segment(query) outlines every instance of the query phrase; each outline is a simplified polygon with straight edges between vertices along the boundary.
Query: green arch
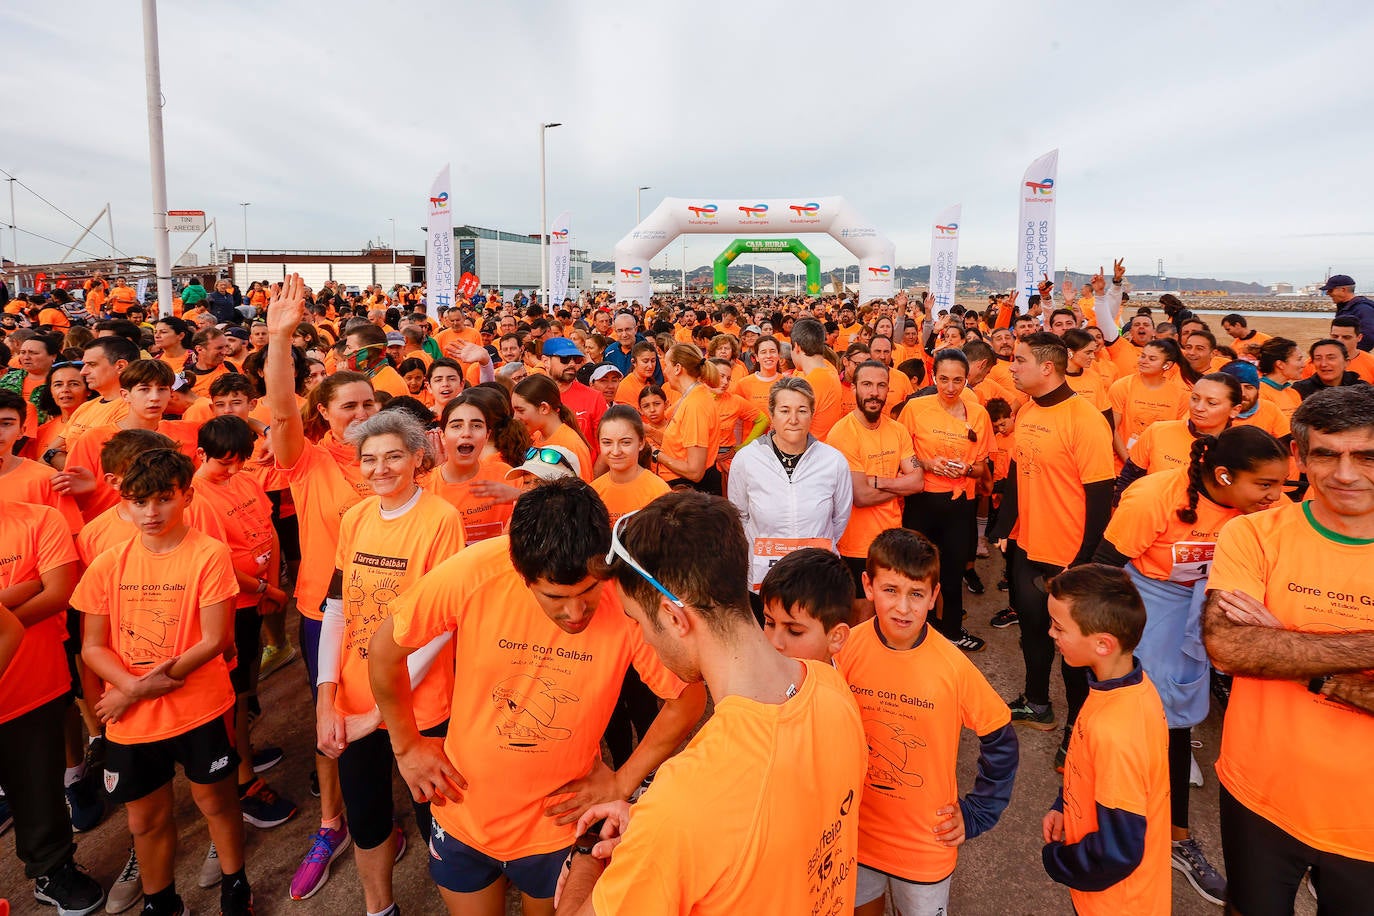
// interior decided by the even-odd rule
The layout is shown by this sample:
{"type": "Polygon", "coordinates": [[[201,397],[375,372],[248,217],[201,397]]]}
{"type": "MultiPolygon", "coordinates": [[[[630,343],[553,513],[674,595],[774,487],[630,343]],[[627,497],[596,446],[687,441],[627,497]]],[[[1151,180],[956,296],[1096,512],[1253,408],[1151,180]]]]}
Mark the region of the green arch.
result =
{"type": "Polygon", "coordinates": [[[789,238],[746,239],[742,238],[733,241],[713,262],[713,298],[724,298],[728,293],[727,273],[728,267],[739,255],[747,253],[789,253],[797,257],[805,266],[807,295],[815,296],[820,294],[820,264],[816,256],[799,239],[789,238]]]}

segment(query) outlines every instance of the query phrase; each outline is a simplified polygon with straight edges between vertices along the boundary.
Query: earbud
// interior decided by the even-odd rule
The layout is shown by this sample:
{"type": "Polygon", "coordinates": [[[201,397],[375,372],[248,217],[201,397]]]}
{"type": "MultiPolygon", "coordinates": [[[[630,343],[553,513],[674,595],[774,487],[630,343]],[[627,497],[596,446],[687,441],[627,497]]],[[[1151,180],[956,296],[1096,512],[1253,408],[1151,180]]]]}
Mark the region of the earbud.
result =
{"type": "Polygon", "coordinates": [[[1232,481],[1228,474],[1223,473],[1218,476],[1223,485],[1231,485],[1232,481]]]}

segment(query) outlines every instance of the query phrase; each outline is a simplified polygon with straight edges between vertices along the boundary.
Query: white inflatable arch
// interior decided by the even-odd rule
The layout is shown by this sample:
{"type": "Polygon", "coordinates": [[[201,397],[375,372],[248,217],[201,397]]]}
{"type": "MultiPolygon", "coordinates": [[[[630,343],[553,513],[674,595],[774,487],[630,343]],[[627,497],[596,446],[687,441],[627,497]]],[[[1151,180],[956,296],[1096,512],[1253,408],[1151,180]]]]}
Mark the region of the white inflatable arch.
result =
{"type": "Polygon", "coordinates": [[[859,259],[860,301],[890,297],[894,291],[894,244],[883,236],[842,197],[799,198],[759,200],[689,199],[667,198],[615,246],[616,300],[648,303],[651,293],[650,264],[653,258],[679,236],[688,233],[734,235],[798,234],[806,232],[827,233],[859,259]]]}

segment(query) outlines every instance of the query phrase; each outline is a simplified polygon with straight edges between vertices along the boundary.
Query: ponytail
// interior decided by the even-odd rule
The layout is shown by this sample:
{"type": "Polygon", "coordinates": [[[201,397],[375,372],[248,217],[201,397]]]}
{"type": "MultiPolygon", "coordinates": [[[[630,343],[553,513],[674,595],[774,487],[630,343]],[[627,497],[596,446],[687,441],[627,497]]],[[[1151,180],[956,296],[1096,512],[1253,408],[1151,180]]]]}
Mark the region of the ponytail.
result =
{"type": "Polygon", "coordinates": [[[561,422],[570,427],[572,432],[590,449],[591,447],[579,428],[575,414],[562,402],[560,392],[556,383],[546,375],[534,374],[524,379],[514,387],[512,392],[537,408],[541,404],[547,404],[558,416],[561,422]]]}
{"type": "Polygon", "coordinates": [[[1187,476],[1188,482],[1187,491],[1188,505],[1176,511],[1177,518],[1187,524],[1195,524],[1197,520],[1197,507],[1200,496],[1205,489],[1204,475],[1206,471],[1207,457],[1217,441],[1216,437],[1204,435],[1196,438],[1191,447],[1187,476]]]}
{"type": "Polygon", "coordinates": [[[683,368],[687,375],[696,381],[704,383],[711,388],[717,387],[721,381],[718,367],[708,362],[700,349],[693,344],[679,343],[670,348],[663,358],[683,368]]]}

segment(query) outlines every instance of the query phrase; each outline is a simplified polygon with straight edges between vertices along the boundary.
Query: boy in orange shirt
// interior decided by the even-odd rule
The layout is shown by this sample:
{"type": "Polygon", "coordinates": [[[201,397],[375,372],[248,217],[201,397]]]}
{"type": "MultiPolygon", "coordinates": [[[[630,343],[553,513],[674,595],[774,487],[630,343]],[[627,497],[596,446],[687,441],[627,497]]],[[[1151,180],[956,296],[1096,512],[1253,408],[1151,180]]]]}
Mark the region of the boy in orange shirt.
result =
{"type": "Polygon", "coordinates": [[[835,662],[859,705],[869,752],[868,771],[859,816],[857,916],[883,916],[885,893],[890,889],[896,911],[909,914],[945,913],[958,845],[993,828],[1009,802],[1020,754],[1008,707],[963,652],[927,623],[939,597],[939,551],[926,537],[910,529],[894,528],[880,533],[869,547],[862,587],[874,605],[875,617],[856,627],[835,662]],[[978,774],[973,790],[959,798],[956,770],[961,726],[979,734],[978,774]]]}
{"type": "Polygon", "coordinates": [[[850,622],[853,606],[853,580],[849,569],[842,559],[831,551],[812,547],[792,551],[770,567],[761,584],[759,593],[763,611],[763,630],[777,651],[790,658],[830,662],[843,648],[850,632],[850,622]]]}
{"type": "Polygon", "coordinates": [[[224,655],[232,643],[232,604],[239,591],[228,546],[186,526],[183,515],[192,498],[193,464],[182,454],[164,449],[146,453],[121,481],[120,497],[140,535],[97,556],[78,584],[71,603],[86,614],[82,659],[108,685],[95,710],[107,726],[106,788],[113,800],[125,803],[139,861],[145,897],[143,914],[180,914],[186,910],[174,884],[175,825],[171,782],[179,762],[191,784],[192,796],[207,821],[222,869],[221,912],[245,916],[252,914],[252,895],[244,868],[244,834],[234,773],[238,761],[225,718],[235,701],[224,655]]]}
{"type": "Polygon", "coordinates": [[[1089,695],[1075,721],[1066,759],[1063,790],[1042,822],[1044,867],[1051,878],[1070,887],[1074,911],[1082,916],[1170,913],[1171,906],[1170,809],[1166,717],[1157,691],[1132,653],[1145,628],[1146,607],[1125,571],[1096,563],[1069,569],[1049,581],[1050,633],[1068,665],[1089,667],[1089,695]]]}

